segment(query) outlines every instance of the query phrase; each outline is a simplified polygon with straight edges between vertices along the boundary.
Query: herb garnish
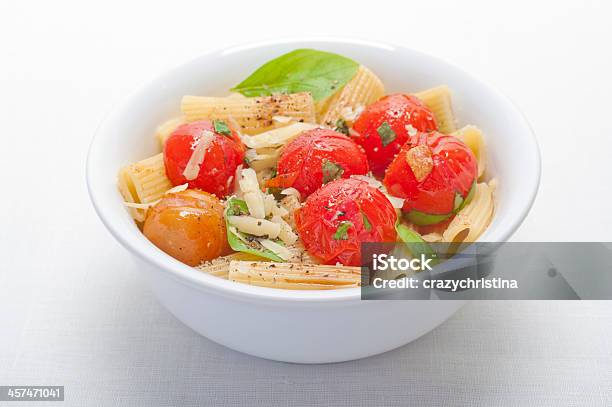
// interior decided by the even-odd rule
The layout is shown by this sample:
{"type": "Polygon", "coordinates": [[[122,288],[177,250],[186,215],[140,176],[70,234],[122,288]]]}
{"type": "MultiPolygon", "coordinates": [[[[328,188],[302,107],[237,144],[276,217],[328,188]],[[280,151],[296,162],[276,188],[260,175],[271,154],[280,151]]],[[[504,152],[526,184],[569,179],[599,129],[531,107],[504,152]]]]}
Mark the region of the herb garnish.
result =
{"type": "Polygon", "coordinates": [[[310,92],[315,101],[321,100],[335,93],[355,76],[359,68],[359,64],[353,60],[337,54],[310,49],[297,49],[272,60],[261,66],[246,79],[231,90],[242,94],[247,97],[266,96],[281,93],[286,94],[304,92],[310,92]]]}
{"type": "Polygon", "coordinates": [[[345,120],[341,118],[339,118],[336,122],[336,126],[334,130],[340,133],[344,134],[348,136],[349,134],[349,129],[347,124],[345,120]]]}
{"type": "Polygon", "coordinates": [[[353,226],[353,223],[349,221],[342,221],[338,226],[336,231],[333,236],[334,241],[335,240],[347,240],[348,238],[348,234],[347,232],[349,228],[353,226]]]}
{"type": "Polygon", "coordinates": [[[326,160],[322,162],[323,184],[325,184],[331,181],[341,178],[344,171],[343,167],[338,164],[331,162],[333,161],[326,160]]]}
{"type": "Polygon", "coordinates": [[[222,134],[226,136],[231,136],[232,134],[231,130],[225,122],[221,120],[213,120],[213,126],[216,133],[222,134]]]}
{"type": "Polygon", "coordinates": [[[397,135],[396,134],[387,122],[385,121],[378,127],[377,131],[381,139],[381,140],[383,147],[385,147],[396,139],[397,135]]]}
{"type": "Polygon", "coordinates": [[[366,213],[361,212],[363,222],[365,230],[367,231],[371,231],[372,230],[372,226],[369,220],[365,214],[366,213]]]}
{"type": "MultiPolygon", "coordinates": [[[[273,261],[280,262],[284,262],[284,260],[275,253],[265,247],[253,236],[239,231],[234,227],[229,224],[228,217],[233,216],[249,215],[249,211],[246,202],[235,197],[230,197],[226,204],[226,209],[224,214],[226,225],[228,243],[233,250],[247,253],[266,258],[273,261]]],[[[281,240],[277,240],[276,243],[282,244],[281,240]]]]}

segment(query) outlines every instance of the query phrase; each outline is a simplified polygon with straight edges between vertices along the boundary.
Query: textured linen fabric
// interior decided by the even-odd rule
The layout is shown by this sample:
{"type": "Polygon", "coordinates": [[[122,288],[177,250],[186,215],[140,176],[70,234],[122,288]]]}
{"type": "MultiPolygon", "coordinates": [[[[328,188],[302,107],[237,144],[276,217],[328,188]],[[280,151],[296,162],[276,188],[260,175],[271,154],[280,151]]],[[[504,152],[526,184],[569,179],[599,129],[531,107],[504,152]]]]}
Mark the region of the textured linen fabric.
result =
{"type": "Polygon", "coordinates": [[[122,249],[109,244],[96,258],[97,272],[56,268],[53,272],[71,274],[74,282],[69,284],[48,278],[44,284],[15,278],[4,282],[1,291],[0,384],[50,384],[66,386],[66,405],[94,406],[105,405],[152,406],[201,405],[222,406],[322,405],[337,406],[405,405],[426,406],[612,406],[612,307],[606,302],[483,301],[470,303],[445,324],[407,346],[368,359],[328,365],[297,365],[264,360],[234,352],[199,336],[179,322],[156,302],[139,272],[125,265],[131,262],[122,249]]]}

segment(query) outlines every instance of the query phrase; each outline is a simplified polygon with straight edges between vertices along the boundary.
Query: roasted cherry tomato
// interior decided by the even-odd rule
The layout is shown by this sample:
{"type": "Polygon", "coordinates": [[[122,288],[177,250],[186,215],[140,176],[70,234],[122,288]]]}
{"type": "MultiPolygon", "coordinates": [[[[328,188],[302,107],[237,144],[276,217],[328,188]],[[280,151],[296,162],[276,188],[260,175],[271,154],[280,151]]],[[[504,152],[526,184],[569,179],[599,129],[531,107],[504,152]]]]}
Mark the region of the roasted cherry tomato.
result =
{"type": "Polygon", "coordinates": [[[395,222],[397,217],[395,209],[384,194],[364,181],[352,179],[338,179],[323,186],[307,198],[303,207],[297,210],[295,214],[296,228],[308,252],[326,264],[335,264],[339,262],[344,265],[359,266],[361,259],[361,242],[396,242],[395,222]]]}
{"type": "Polygon", "coordinates": [[[388,168],[383,182],[389,193],[394,196],[405,198],[405,203],[402,209],[408,220],[417,225],[429,225],[443,222],[461,209],[471,198],[477,175],[477,162],[471,150],[460,140],[454,137],[435,132],[429,134],[421,133],[410,137],[399,153],[388,168]]]}
{"type": "Polygon", "coordinates": [[[416,97],[403,94],[393,94],[384,97],[367,107],[354,123],[353,128],[357,142],[365,149],[372,172],[377,176],[383,176],[386,169],[407,139],[418,131],[426,132],[438,129],[433,112],[428,108],[416,97]]]}
{"type": "Polygon", "coordinates": [[[166,195],[153,207],[148,211],[143,228],[144,235],[159,248],[171,256],[188,265],[195,266],[204,261],[211,260],[230,251],[227,239],[225,223],[223,216],[224,207],[217,197],[208,193],[197,190],[187,190],[179,193],[170,193],[166,195]]]}
{"type": "Polygon", "coordinates": [[[353,175],[363,175],[369,172],[367,158],[362,148],[345,135],[328,129],[313,129],[303,133],[284,147],[278,161],[276,177],[268,181],[267,187],[295,187],[305,198],[323,185],[336,179],[349,177],[353,175]]]}
{"type": "Polygon", "coordinates": [[[197,188],[214,194],[221,198],[229,194],[232,190],[233,180],[236,169],[244,160],[245,148],[237,134],[229,128],[225,122],[217,120],[213,121],[204,120],[185,124],[176,129],[167,140],[164,146],[164,160],[167,176],[173,185],[181,185],[188,182],[190,188],[197,188]]]}

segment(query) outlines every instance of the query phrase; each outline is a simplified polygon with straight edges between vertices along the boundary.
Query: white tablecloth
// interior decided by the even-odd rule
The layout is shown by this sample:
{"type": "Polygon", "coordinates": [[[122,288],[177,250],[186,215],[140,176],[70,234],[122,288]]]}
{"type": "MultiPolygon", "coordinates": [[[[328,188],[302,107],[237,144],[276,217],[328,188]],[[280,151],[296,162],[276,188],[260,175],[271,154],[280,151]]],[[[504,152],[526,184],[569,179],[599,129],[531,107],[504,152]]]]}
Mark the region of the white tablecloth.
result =
{"type": "Polygon", "coordinates": [[[387,405],[445,406],[612,406],[612,305],[608,302],[479,302],[470,304],[442,326],[406,347],[369,359],[333,365],[303,366],[265,361],[233,352],[192,333],[158,304],[125,250],[107,234],[91,208],[84,186],[85,151],[98,122],[121,98],[164,70],[214,48],[252,40],[301,35],[327,34],[396,42],[446,58],[499,87],[518,103],[532,124],[543,151],[543,182],[532,212],[515,237],[519,240],[610,240],[612,187],[608,179],[612,134],[610,107],[612,60],[609,50],[611,5],[599,1],[515,2],[409,2],[379,1],[366,5],[314,0],[306,6],[252,2],[179,2],[161,6],[146,2],[0,2],[0,181],[0,385],[66,385],[66,405],[93,406],[257,405],[266,407],[278,404],[352,406],[387,405]]]}
{"type": "MultiPolygon", "coordinates": [[[[94,273],[74,267],[75,283],[38,287],[25,279],[11,283],[1,300],[3,334],[0,341],[0,384],[43,384],[64,385],[67,405],[174,406],[178,405],[235,406],[253,405],[265,407],[274,405],[385,406],[612,406],[612,308],[608,302],[516,302],[506,301],[470,303],[444,325],[418,340],[397,350],[359,361],[327,365],[296,365],[263,360],[232,351],[199,336],[179,322],[157,303],[138,272],[124,265],[128,260],[120,248],[102,250],[92,261],[105,268],[106,273],[94,273]]],[[[60,274],[70,271],[57,269],[60,274]]]]}

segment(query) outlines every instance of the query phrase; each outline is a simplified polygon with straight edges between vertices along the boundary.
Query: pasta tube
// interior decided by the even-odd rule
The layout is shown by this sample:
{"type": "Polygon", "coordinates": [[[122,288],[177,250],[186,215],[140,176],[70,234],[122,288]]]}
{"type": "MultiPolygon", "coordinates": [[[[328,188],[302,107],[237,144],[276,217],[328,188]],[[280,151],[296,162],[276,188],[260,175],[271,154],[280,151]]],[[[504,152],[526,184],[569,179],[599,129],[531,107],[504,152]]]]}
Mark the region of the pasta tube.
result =
{"type": "MultiPolygon", "coordinates": [[[[166,175],[162,152],[152,157],[145,159],[122,168],[119,173],[118,187],[125,201],[129,203],[144,204],[154,203],[162,197],[166,191],[173,187],[166,175]]],[[[129,209],[134,219],[140,222],[144,221],[147,208],[129,208],[129,209]]]]}
{"type": "Polygon", "coordinates": [[[440,131],[445,134],[450,134],[456,130],[455,120],[452,109],[450,89],[445,85],[432,88],[413,94],[418,98],[434,113],[440,131]]]}
{"type": "Polygon", "coordinates": [[[463,141],[473,152],[478,162],[478,178],[480,179],[485,171],[486,163],[486,152],[485,145],[481,130],[475,126],[469,125],[458,130],[452,134],[463,141]]]}
{"type": "Polygon", "coordinates": [[[229,280],[257,286],[299,290],[317,290],[356,287],[361,286],[361,271],[359,267],[336,266],[289,263],[258,262],[244,261],[231,261],[229,271],[229,280]]]}
{"type": "Polygon", "coordinates": [[[185,123],[185,121],[182,117],[178,117],[166,121],[156,128],[155,136],[158,140],[161,148],[163,149],[165,142],[172,133],[181,125],[185,123]]]}
{"type": "Polygon", "coordinates": [[[246,261],[257,261],[261,259],[260,257],[247,253],[241,252],[237,252],[229,255],[223,256],[207,262],[205,262],[198,266],[196,266],[196,269],[211,275],[225,279],[229,278],[228,277],[230,264],[231,261],[239,260],[246,261]]]}
{"type": "Polygon", "coordinates": [[[385,94],[384,85],[376,75],[362,64],[359,68],[354,78],[349,81],[342,89],[331,96],[323,100],[316,103],[318,122],[330,126],[334,126],[337,120],[342,118],[348,121],[353,121],[355,117],[344,117],[347,116],[353,116],[358,110],[363,108],[377,100],[385,94]]]}
{"type": "Polygon", "coordinates": [[[482,234],[489,224],[492,218],[494,211],[494,193],[495,180],[488,184],[484,183],[478,183],[473,198],[454,218],[443,233],[443,241],[448,242],[473,242],[482,234]]]}
{"type": "Polygon", "coordinates": [[[226,97],[214,97],[184,96],[181,103],[181,109],[188,122],[204,119],[220,119],[234,121],[241,127],[240,131],[246,133],[257,134],[276,127],[275,116],[286,116],[296,121],[315,122],[314,102],[310,93],[303,92],[292,94],[282,94],[270,96],[250,98],[226,97]]]}

